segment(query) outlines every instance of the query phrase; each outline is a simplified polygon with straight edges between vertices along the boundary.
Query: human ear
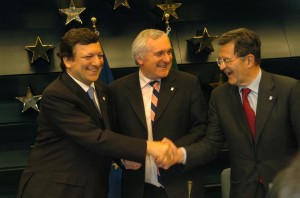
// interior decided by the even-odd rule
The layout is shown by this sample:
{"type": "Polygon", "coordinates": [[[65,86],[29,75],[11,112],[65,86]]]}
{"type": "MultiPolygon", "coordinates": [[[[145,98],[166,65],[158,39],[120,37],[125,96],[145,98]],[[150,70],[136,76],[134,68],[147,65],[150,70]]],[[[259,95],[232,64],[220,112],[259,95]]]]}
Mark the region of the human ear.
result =
{"type": "Polygon", "coordinates": [[[136,56],[136,62],[140,65],[142,65],[143,64],[143,60],[140,56],[136,56]]]}
{"type": "Polygon", "coordinates": [[[253,65],[255,61],[255,59],[254,55],[250,54],[246,56],[248,66],[249,65],[253,65]]]}
{"type": "Polygon", "coordinates": [[[67,57],[63,57],[63,61],[66,67],[66,68],[70,68],[71,67],[71,63],[73,60],[73,58],[67,57]]]}

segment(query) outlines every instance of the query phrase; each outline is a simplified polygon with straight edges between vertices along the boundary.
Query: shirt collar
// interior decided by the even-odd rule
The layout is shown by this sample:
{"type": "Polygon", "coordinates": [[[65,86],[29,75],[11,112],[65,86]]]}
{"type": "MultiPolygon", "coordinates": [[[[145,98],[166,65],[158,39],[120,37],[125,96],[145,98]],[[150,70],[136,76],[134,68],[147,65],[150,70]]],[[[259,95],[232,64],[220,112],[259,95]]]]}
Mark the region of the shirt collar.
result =
{"type": "Polygon", "coordinates": [[[249,84],[249,85],[245,87],[246,86],[239,86],[239,91],[241,91],[241,89],[246,88],[246,87],[250,89],[252,89],[250,90],[256,93],[258,93],[259,85],[261,79],[262,73],[260,68],[259,67],[259,72],[257,76],[254,81],[249,84]]]}
{"type": "MultiPolygon", "coordinates": [[[[139,78],[141,89],[142,89],[149,84],[149,82],[153,81],[153,80],[148,78],[144,75],[143,74],[140,69],[139,72],[139,78]]],[[[154,79],[160,82],[162,80],[160,79],[154,79]]]]}
{"type": "Polygon", "coordinates": [[[86,93],[91,85],[91,88],[92,86],[95,90],[95,86],[93,81],[90,86],[89,86],[76,79],[70,74],[67,72],[67,74],[81,87],[86,93]]]}

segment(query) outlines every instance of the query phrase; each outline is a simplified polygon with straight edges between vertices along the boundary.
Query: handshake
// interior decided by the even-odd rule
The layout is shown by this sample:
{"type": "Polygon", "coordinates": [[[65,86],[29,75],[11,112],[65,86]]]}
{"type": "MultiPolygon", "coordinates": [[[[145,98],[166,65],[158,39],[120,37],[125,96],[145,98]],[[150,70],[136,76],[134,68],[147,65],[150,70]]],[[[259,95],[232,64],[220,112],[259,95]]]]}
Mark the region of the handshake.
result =
{"type": "MultiPolygon", "coordinates": [[[[176,163],[181,163],[184,161],[184,157],[182,149],[176,147],[172,141],[166,138],[165,138],[161,141],[147,141],[147,154],[151,155],[153,158],[157,166],[166,170],[176,163]]],[[[140,168],[141,164],[136,162],[125,160],[123,160],[124,166],[128,169],[136,170],[140,168]]]]}

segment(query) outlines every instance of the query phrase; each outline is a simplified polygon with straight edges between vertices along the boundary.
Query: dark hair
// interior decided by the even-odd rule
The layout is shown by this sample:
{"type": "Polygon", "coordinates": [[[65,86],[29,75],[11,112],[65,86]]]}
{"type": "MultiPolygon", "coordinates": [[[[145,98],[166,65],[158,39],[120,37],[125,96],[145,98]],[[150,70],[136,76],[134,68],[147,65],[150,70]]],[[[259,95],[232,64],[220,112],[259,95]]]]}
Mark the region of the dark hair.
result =
{"type": "Polygon", "coordinates": [[[261,62],[261,42],[259,37],[254,31],[244,28],[240,28],[238,29],[232,30],[223,34],[219,39],[219,45],[224,45],[228,43],[233,41],[234,43],[234,53],[235,53],[237,57],[241,57],[245,56],[249,54],[253,54],[255,58],[255,62],[258,64],[262,63],[261,62]]]}
{"type": "Polygon", "coordinates": [[[74,28],[65,33],[61,40],[59,52],[57,54],[61,61],[60,65],[63,72],[67,69],[63,61],[63,57],[65,57],[72,58],[74,54],[73,53],[73,49],[76,44],[80,44],[85,45],[93,43],[99,42],[99,38],[97,34],[91,30],[87,28],[74,28]]]}

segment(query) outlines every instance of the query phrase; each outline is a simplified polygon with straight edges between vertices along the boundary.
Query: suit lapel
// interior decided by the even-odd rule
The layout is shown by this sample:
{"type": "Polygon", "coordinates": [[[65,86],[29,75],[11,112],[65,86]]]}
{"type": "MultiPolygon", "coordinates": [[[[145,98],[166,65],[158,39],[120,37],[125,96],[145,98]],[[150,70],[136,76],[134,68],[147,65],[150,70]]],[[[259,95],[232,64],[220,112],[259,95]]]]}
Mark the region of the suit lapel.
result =
{"type": "MultiPolygon", "coordinates": [[[[101,116],[97,108],[91,99],[89,98],[88,93],[83,90],[66,72],[61,75],[61,76],[63,83],[71,89],[75,94],[77,96],[82,100],[82,105],[85,105],[87,109],[89,109],[88,113],[87,111],[86,113],[91,114],[91,117],[96,118],[97,122],[101,122],[101,116]]],[[[101,124],[103,124],[102,122],[101,124]]]]}
{"type": "Polygon", "coordinates": [[[241,129],[241,130],[247,137],[247,138],[252,145],[253,143],[253,142],[250,129],[248,126],[248,123],[243,109],[240,95],[238,89],[238,87],[236,86],[229,85],[228,92],[227,91],[228,95],[227,98],[226,96],[228,108],[231,112],[232,115],[236,121],[236,122],[241,129]]]}
{"type": "Polygon", "coordinates": [[[262,133],[264,127],[272,111],[273,107],[276,102],[277,98],[277,93],[275,89],[274,88],[275,85],[270,75],[263,71],[262,72],[262,77],[260,83],[258,95],[257,107],[256,114],[256,123],[255,138],[255,142],[257,143],[262,133]]]}
{"type": "Polygon", "coordinates": [[[125,97],[127,98],[128,102],[131,106],[131,107],[137,115],[140,121],[146,129],[147,129],[145,113],[142,95],[141,89],[139,81],[139,76],[137,71],[133,76],[131,79],[130,77],[126,84],[127,91],[126,89],[125,92],[125,97]]]}
{"type": "Polygon", "coordinates": [[[176,79],[173,74],[171,70],[170,73],[168,77],[162,79],[161,82],[160,90],[158,98],[158,105],[156,111],[154,122],[154,127],[157,122],[167,107],[167,106],[177,89],[176,83],[176,79]]]}
{"type": "Polygon", "coordinates": [[[104,93],[101,86],[99,86],[95,84],[96,91],[99,105],[100,106],[101,114],[100,116],[100,114],[97,108],[93,108],[98,111],[96,113],[98,118],[101,119],[101,116],[105,126],[105,128],[110,129],[109,119],[107,107],[107,97],[104,93]]]}

